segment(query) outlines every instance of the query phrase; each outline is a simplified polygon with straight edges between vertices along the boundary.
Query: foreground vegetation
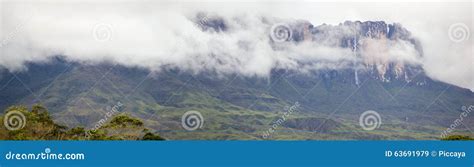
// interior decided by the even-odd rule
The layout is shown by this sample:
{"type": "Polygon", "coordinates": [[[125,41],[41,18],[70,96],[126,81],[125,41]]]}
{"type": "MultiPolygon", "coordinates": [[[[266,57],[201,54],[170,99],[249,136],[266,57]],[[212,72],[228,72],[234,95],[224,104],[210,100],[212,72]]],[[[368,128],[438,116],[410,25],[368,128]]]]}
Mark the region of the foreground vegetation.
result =
{"type": "MultiPolygon", "coordinates": [[[[146,127],[157,127],[157,120],[143,122],[141,119],[133,117],[123,112],[102,123],[95,129],[87,129],[83,127],[75,127],[69,128],[59,124],[52,120],[47,109],[41,105],[33,105],[30,111],[24,106],[13,106],[8,108],[0,118],[3,124],[5,115],[11,112],[19,112],[25,116],[26,122],[25,126],[18,130],[8,130],[4,125],[0,126],[0,140],[165,140],[163,136],[170,140],[245,140],[354,140],[365,139],[376,140],[387,140],[412,137],[410,140],[428,139],[429,140],[441,140],[430,136],[422,136],[428,133],[433,133],[437,131],[428,131],[424,133],[421,131],[403,131],[402,128],[409,129],[414,129],[417,127],[400,127],[395,124],[392,125],[388,124],[381,127],[380,129],[368,132],[361,129],[350,122],[341,123],[334,121],[327,121],[318,133],[311,132],[318,128],[323,119],[304,115],[297,115],[289,117],[287,121],[276,128],[274,133],[266,138],[262,138],[262,134],[267,131],[274,121],[278,119],[281,114],[264,113],[256,112],[213,112],[212,110],[202,111],[208,120],[204,128],[194,131],[183,131],[181,127],[171,128],[168,130],[159,131],[160,135],[153,133],[146,127]],[[407,136],[394,136],[392,135],[403,134],[407,136]]],[[[180,123],[171,124],[169,120],[180,120],[181,112],[170,110],[161,117],[160,123],[167,123],[166,125],[176,125],[180,123]]],[[[442,140],[474,140],[473,138],[464,133],[452,133],[454,134],[441,139],[442,140]]]]}
{"type": "Polygon", "coordinates": [[[459,135],[452,135],[448,136],[444,138],[441,139],[443,140],[474,140],[474,138],[470,137],[471,136],[459,135]]]}
{"type": "Polygon", "coordinates": [[[1,126],[0,131],[0,140],[163,140],[165,139],[151,132],[145,128],[142,121],[124,114],[118,115],[102,126],[96,129],[87,130],[82,127],[76,127],[69,129],[68,127],[60,125],[54,122],[50,116],[46,108],[40,105],[34,105],[30,111],[24,106],[12,106],[5,111],[5,115],[0,117],[3,122],[4,116],[10,112],[21,112],[26,118],[25,125],[23,128],[16,130],[8,130],[5,126],[1,126]]]}

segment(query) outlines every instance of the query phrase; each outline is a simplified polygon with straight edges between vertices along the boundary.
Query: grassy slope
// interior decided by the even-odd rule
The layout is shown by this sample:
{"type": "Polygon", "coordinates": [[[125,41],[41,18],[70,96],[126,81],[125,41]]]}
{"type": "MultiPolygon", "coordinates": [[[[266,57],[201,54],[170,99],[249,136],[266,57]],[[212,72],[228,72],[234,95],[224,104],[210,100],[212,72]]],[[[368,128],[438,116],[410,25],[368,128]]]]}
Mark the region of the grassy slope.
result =
{"type": "MultiPolygon", "coordinates": [[[[275,121],[283,115],[284,108],[297,101],[302,104],[298,112],[292,114],[289,121],[300,126],[292,126],[280,125],[272,135],[272,139],[434,139],[460,115],[460,105],[474,104],[473,94],[452,86],[432,105],[429,104],[444,90],[446,85],[437,83],[424,87],[396,82],[384,83],[368,78],[363,85],[359,87],[347,80],[335,78],[323,79],[316,74],[311,77],[286,74],[280,78],[280,72],[268,79],[251,79],[232,76],[217,78],[221,82],[214,82],[216,78],[169,71],[156,75],[149,76],[144,70],[107,65],[99,66],[80,66],[74,65],[69,68],[61,66],[37,75],[19,75],[21,79],[28,78],[27,85],[35,94],[40,95],[41,102],[50,109],[55,120],[70,127],[83,126],[90,128],[99,120],[104,117],[105,112],[119,101],[124,103],[124,112],[144,120],[145,126],[170,139],[261,139],[263,132],[269,129],[275,121]],[[382,127],[373,131],[363,131],[358,124],[359,115],[365,110],[375,110],[381,114],[383,121],[382,127]],[[181,128],[181,115],[188,110],[196,110],[201,112],[205,120],[203,129],[190,132],[181,128]]],[[[31,104],[37,100],[15,79],[1,93],[9,95],[7,99],[8,104],[31,104]]],[[[468,134],[466,128],[458,126],[456,134],[468,134]]],[[[473,118],[464,122],[469,128],[474,126],[473,118]]],[[[3,77],[1,82],[6,83],[9,77],[3,77]]]]}

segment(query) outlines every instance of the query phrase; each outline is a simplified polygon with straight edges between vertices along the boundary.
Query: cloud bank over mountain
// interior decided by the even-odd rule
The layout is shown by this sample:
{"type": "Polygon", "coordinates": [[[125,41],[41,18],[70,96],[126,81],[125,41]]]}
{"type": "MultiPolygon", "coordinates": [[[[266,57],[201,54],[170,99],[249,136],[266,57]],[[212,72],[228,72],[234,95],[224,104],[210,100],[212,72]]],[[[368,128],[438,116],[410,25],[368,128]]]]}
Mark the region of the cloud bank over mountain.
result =
{"type": "Polygon", "coordinates": [[[139,67],[157,71],[167,68],[177,68],[194,72],[210,70],[220,74],[237,73],[246,76],[267,76],[271,70],[277,68],[295,70],[306,72],[319,69],[359,68],[359,64],[381,64],[393,62],[423,66],[427,73],[434,78],[474,90],[473,66],[472,53],[473,43],[469,33],[472,28],[472,10],[463,3],[456,3],[448,5],[441,3],[423,3],[423,11],[414,11],[415,4],[409,2],[396,4],[387,3],[366,5],[359,3],[342,5],[337,3],[291,3],[286,2],[274,3],[261,2],[255,3],[235,3],[170,2],[92,1],[88,3],[49,1],[2,1],[1,21],[0,66],[13,71],[22,70],[26,62],[46,62],[52,57],[61,55],[71,62],[94,63],[110,62],[132,67],[139,67]],[[377,21],[382,20],[391,23],[401,23],[410,33],[406,39],[395,35],[372,38],[362,37],[355,39],[347,38],[361,31],[359,26],[339,25],[347,20],[377,21]],[[272,31],[275,25],[282,23],[291,28],[291,40],[279,42],[271,38],[272,31]],[[449,35],[450,26],[456,23],[469,26],[465,34],[453,40],[453,35],[449,35]],[[395,8],[406,9],[404,13],[394,12],[395,8]],[[424,12],[427,16],[416,15],[417,12],[424,12]],[[357,49],[348,45],[357,43],[357,49]],[[308,25],[315,26],[310,29],[304,29],[308,25]],[[439,14],[439,9],[443,9],[443,14],[439,14]]]}

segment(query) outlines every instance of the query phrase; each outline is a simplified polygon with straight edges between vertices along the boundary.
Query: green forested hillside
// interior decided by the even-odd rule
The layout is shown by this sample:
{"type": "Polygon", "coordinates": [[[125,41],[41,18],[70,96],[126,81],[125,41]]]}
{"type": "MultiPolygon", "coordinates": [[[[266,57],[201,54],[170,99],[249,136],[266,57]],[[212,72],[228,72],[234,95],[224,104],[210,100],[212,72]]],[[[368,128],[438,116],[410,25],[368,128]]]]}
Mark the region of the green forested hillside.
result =
{"type": "MultiPolygon", "coordinates": [[[[469,90],[432,80],[422,74],[415,77],[409,83],[403,80],[381,81],[367,73],[359,73],[360,83],[356,84],[352,71],[322,71],[304,74],[290,71],[276,70],[268,78],[233,75],[221,75],[210,72],[196,74],[189,72],[170,69],[152,73],[147,70],[110,64],[87,65],[71,63],[58,59],[48,64],[30,64],[27,71],[11,73],[7,71],[1,71],[0,80],[0,109],[5,110],[14,105],[23,105],[31,107],[38,102],[48,108],[48,113],[56,124],[70,127],[83,127],[90,130],[118,103],[123,103],[118,115],[124,114],[142,120],[143,128],[159,134],[167,139],[263,139],[262,135],[284,114],[289,106],[299,103],[298,110],[290,115],[284,123],[278,126],[276,132],[271,134],[271,139],[309,140],[314,139],[439,139],[441,133],[453,123],[462,113],[461,107],[474,105],[474,93],[469,90]],[[371,131],[363,130],[359,125],[359,116],[366,110],[375,110],[381,115],[382,121],[381,127],[371,131]],[[198,110],[205,120],[202,128],[192,131],[185,130],[181,124],[181,118],[186,111],[198,110]]],[[[474,120],[472,116],[465,118],[462,126],[457,126],[453,133],[469,135],[469,127],[474,127],[474,120]]],[[[63,130],[65,134],[69,130],[51,125],[53,129],[63,130]]],[[[81,128],[73,131],[81,133],[81,128]]]]}

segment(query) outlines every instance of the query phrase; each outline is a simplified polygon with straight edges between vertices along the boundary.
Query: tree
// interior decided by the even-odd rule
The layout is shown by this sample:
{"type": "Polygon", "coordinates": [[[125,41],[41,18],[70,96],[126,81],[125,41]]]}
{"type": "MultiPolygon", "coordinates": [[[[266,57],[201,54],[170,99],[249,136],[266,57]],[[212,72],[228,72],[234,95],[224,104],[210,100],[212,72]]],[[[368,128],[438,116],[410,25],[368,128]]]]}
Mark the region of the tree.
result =
{"type": "Polygon", "coordinates": [[[150,132],[146,133],[143,137],[142,140],[166,140],[160,136],[154,134],[150,132]]]}
{"type": "MultiPolygon", "coordinates": [[[[8,130],[2,125],[0,129],[0,139],[3,140],[164,140],[163,138],[150,132],[144,127],[144,123],[139,119],[123,114],[117,116],[103,126],[98,129],[88,130],[82,127],[76,127],[69,129],[65,126],[59,125],[54,122],[50,116],[48,110],[43,106],[39,104],[32,105],[31,111],[28,111],[28,108],[20,105],[16,106],[12,106],[5,110],[5,114],[15,111],[21,113],[27,119],[22,123],[26,123],[23,128],[16,130],[8,130]]],[[[3,115],[0,119],[3,120],[3,115]]]]}
{"type": "Polygon", "coordinates": [[[452,135],[445,137],[440,140],[474,140],[474,138],[469,137],[471,136],[457,135],[452,135]]]}

